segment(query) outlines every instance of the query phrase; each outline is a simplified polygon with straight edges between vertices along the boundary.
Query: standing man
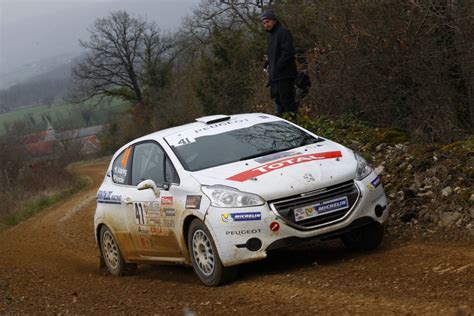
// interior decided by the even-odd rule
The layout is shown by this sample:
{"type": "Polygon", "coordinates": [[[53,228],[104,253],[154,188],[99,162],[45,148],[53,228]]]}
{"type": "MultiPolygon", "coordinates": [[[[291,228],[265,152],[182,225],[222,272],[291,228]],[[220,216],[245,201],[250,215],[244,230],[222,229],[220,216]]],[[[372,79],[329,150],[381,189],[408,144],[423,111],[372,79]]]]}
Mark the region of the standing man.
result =
{"type": "Polygon", "coordinates": [[[294,85],[297,72],[294,56],[294,52],[293,39],[289,31],[281,25],[276,16],[270,9],[261,15],[262,22],[267,32],[267,37],[268,51],[267,49],[269,81],[271,88],[271,95],[275,100],[277,116],[289,112],[297,113],[297,105],[295,101],[295,96],[294,85]]]}

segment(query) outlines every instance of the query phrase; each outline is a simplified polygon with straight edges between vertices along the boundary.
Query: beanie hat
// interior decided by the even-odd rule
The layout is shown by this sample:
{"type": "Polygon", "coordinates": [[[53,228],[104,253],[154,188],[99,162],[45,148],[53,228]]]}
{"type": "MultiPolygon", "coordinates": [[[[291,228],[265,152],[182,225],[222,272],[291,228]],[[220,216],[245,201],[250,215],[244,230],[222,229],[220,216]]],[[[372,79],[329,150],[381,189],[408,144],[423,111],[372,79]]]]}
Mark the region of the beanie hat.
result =
{"type": "Polygon", "coordinates": [[[274,14],[272,10],[268,10],[264,12],[263,12],[261,16],[261,19],[262,21],[266,19],[278,21],[278,19],[276,15],[274,14]]]}

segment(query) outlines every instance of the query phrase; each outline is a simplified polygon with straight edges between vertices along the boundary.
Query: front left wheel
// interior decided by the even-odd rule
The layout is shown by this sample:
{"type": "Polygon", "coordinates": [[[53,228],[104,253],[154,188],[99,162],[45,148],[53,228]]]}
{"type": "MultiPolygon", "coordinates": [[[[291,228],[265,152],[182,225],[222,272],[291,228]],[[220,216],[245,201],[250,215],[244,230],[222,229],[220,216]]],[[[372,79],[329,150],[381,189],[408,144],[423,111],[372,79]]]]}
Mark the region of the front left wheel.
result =
{"type": "Polygon", "coordinates": [[[196,274],[203,283],[208,286],[218,286],[232,281],[237,276],[237,267],[224,267],[221,262],[213,239],[209,231],[203,222],[198,219],[194,219],[191,223],[188,232],[188,247],[193,267],[196,274]]]}
{"type": "Polygon", "coordinates": [[[112,233],[108,227],[104,225],[101,227],[100,234],[100,243],[102,260],[110,273],[115,276],[120,276],[129,274],[133,274],[137,270],[137,265],[134,263],[126,263],[123,258],[115,238],[112,233]]]}

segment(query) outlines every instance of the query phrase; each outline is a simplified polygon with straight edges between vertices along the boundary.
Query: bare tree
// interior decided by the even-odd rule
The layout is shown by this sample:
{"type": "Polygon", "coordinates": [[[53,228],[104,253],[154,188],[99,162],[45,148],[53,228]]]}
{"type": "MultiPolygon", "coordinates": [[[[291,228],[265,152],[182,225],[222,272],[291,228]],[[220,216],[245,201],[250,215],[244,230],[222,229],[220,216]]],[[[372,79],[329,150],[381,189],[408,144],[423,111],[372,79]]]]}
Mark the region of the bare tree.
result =
{"type": "Polygon", "coordinates": [[[257,34],[261,31],[261,27],[258,18],[265,5],[271,4],[272,1],[264,0],[203,0],[195,9],[192,15],[187,18],[184,24],[187,37],[191,37],[200,44],[208,44],[210,35],[214,29],[227,29],[234,30],[244,28],[253,34],[257,34]]]}
{"type": "Polygon", "coordinates": [[[74,77],[79,84],[78,89],[82,99],[88,99],[99,96],[99,100],[107,96],[117,96],[127,100],[135,101],[138,105],[143,103],[143,89],[147,85],[148,74],[157,72],[157,68],[162,62],[171,58],[170,51],[172,46],[168,37],[161,36],[159,30],[155,24],[148,22],[141,18],[135,18],[125,11],[117,11],[104,18],[98,18],[89,30],[90,36],[89,41],[80,41],[81,46],[88,50],[85,59],[74,66],[73,71],[74,77]]]}

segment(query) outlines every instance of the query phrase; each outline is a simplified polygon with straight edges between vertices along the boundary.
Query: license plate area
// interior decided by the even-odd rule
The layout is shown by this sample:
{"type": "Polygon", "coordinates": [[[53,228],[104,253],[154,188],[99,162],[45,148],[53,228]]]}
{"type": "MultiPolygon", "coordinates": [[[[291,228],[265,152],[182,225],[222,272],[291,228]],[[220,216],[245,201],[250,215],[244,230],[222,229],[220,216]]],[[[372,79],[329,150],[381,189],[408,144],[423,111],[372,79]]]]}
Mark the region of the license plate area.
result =
{"type": "Polygon", "coordinates": [[[299,208],[295,208],[294,211],[295,222],[303,221],[307,219],[316,217],[324,215],[341,210],[349,208],[349,202],[347,196],[343,196],[345,197],[340,197],[324,201],[318,202],[318,203],[299,208]]]}

